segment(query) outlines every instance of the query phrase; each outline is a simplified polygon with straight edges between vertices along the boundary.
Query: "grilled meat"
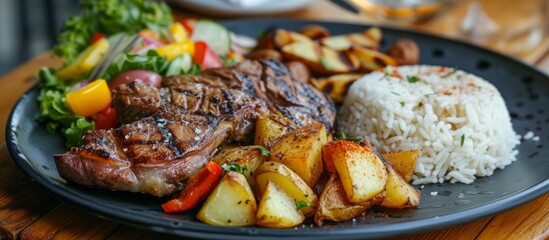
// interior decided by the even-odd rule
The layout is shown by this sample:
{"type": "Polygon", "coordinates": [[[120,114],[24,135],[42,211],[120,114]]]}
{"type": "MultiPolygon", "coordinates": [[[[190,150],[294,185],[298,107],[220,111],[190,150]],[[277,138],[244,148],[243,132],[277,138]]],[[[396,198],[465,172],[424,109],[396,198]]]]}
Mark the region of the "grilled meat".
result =
{"type": "Polygon", "coordinates": [[[70,181],[89,186],[118,190],[147,193],[158,196],[171,194],[180,188],[183,181],[193,174],[207,162],[218,146],[226,142],[245,142],[252,139],[256,118],[261,115],[271,113],[282,114],[300,126],[317,121],[325,124],[328,130],[332,128],[335,116],[335,107],[322,93],[305,83],[295,80],[284,65],[272,60],[245,61],[232,68],[223,68],[207,70],[196,76],[173,76],[165,79],[162,88],[157,88],[138,82],[120,86],[114,93],[113,104],[122,123],[119,128],[108,130],[94,130],[85,133],[83,146],[72,149],[67,153],[54,156],[60,176],[70,181]]]}

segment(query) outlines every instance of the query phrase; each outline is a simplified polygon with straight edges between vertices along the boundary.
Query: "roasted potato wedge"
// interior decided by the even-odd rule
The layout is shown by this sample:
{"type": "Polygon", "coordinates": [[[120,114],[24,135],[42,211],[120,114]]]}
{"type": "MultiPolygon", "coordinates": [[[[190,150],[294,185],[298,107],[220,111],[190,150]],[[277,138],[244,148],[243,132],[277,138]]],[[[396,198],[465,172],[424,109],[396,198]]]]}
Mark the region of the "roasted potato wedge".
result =
{"type": "Polygon", "coordinates": [[[358,71],[367,73],[376,70],[383,68],[390,65],[394,66],[398,65],[394,58],[381,52],[361,47],[353,47],[346,51],[350,58],[353,57],[359,60],[358,71]]]}
{"type": "Polygon", "coordinates": [[[372,27],[361,33],[352,33],[350,34],[333,36],[321,39],[319,40],[322,45],[337,51],[346,50],[354,46],[362,47],[376,50],[379,49],[382,36],[380,29],[376,27],[372,27]]]}
{"type": "Polygon", "coordinates": [[[311,73],[309,69],[304,63],[297,61],[290,61],[292,62],[287,62],[286,64],[288,68],[296,80],[306,83],[309,83],[309,79],[311,78],[311,73]]]}
{"type": "Polygon", "coordinates": [[[306,36],[300,33],[295,32],[283,29],[277,29],[266,33],[259,39],[257,49],[273,49],[280,50],[284,46],[296,42],[312,42],[313,40],[306,36]]]}
{"type": "Polygon", "coordinates": [[[288,133],[277,139],[277,140],[272,146],[270,152],[270,161],[278,162],[283,164],[299,175],[312,189],[315,186],[323,171],[322,154],[322,147],[327,141],[327,134],[324,124],[318,123],[313,123],[288,133]]]}
{"type": "Polygon", "coordinates": [[[320,25],[307,25],[299,30],[299,34],[300,33],[308,37],[313,40],[316,40],[325,38],[330,37],[330,33],[328,29],[320,25]]]}
{"type": "Polygon", "coordinates": [[[297,226],[302,223],[305,218],[303,214],[297,209],[295,201],[283,190],[274,183],[269,180],[261,197],[256,216],[256,224],[260,226],[275,228],[285,228],[297,226]]]}
{"type": "Polygon", "coordinates": [[[409,182],[414,174],[416,166],[417,160],[420,154],[420,150],[407,150],[409,151],[404,151],[387,153],[381,154],[382,156],[394,165],[396,171],[401,174],[406,182],[409,182]]]}
{"type": "Polygon", "coordinates": [[[388,176],[386,167],[382,160],[370,149],[364,148],[357,143],[350,141],[340,140],[332,142],[334,145],[331,152],[331,157],[340,177],[348,199],[352,203],[359,203],[366,202],[385,190],[388,176]]]}
{"type": "Polygon", "coordinates": [[[292,131],[298,127],[296,125],[284,116],[276,114],[269,114],[267,115],[263,115],[257,118],[256,122],[256,126],[254,140],[254,144],[266,147],[268,150],[275,141],[275,140],[287,133],[292,131]]]}
{"type": "Polygon", "coordinates": [[[388,178],[385,193],[386,191],[386,196],[381,205],[382,206],[390,208],[406,208],[417,207],[419,204],[421,196],[421,193],[411,185],[395,170],[394,166],[390,163],[386,163],[386,167],[388,171],[388,178]]]}
{"type": "Polygon", "coordinates": [[[347,54],[325,47],[320,46],[318,43],[314,42],[298,41],[300,42],[295,42],[285,45],[281,50],[284,59],[292,61],[293,60],[302,62],[310,68],[312,72],[328,74],[338,74],[353,71],[358,67],[359,61],[354,55],[347,54]]]}
{"type": "Polygon", "coordinates": [[[211,160],[217,163],[221,166],[225,164],[229,164],[233,163],[246,168],[246,171],[243,172],[246,177],[252,186],[252,190],[255,185],[255,178],[253,177],[253,173],[259,165],[265,161],[266,157],[262,155],[261,149],[257,146],[238,146],[238,147],[222,149],[218,154],[214,156],[211,160]]]}
{"type": "Polygon", "coordinates": [[[271,59],[279,61],[283,60],[282,59],[281,53],[279,51],[272,49],[257,49],[259,50],[255,50],[247,54],[247,58],[255,60],[267,59],[271,59]]]}
{"type": "Polygon", "coordinates": [[[257,210],[257,204],[254,196],[245,176],[239,172],[230,171],[225,175],[217,186],[207,199],[197,214],[197,218],[203,222],[211,225],[226,226],[248,226],[254,224],[257,210]]]}
{"type": "Polygon", "coordinates": [[[311,84],[320,90],[327,94],[337,103],[343,103],[344,98],[347,94],[348,88],[358,79],[363,75],[361,74],[336,74],[325,78],[311,79],[311,84]]]}
{"type": "MultiPolygon", "coordinates": [[[[329,139],[328,143],[323,146],[322,150],[322,154],[323,162],[325,170],[329,173],[333,173],[337,172],[337,170],[334,165],[331,153],[336,150],[333,148],[337,148],[341,144],[333,142],[333,136],[332,139],[329,139]]],[[[358,144],[363,147],[366,148],[370,149],[372,148],[371,144],[368,140],[362,139],[358,144]]],[[[338,140],[341,141],[343,140],[338,140]]]]}
{"type": "Polygon", "coordinates": [[[319,226],[321,226],[324,220],[335,221],[343,221],[351,219],[359,215],[369,208],[382,202],[385,197],[385,192],[381,192],[373,198],[363,203],[355,204],[349,202],[346,195],[342,184],[337,173],[331,175],[322,192],[319,199],[319,205],[316,211],[314,218],[315,223],[319,226]]]}
{"type": "Polygon", "coordinates": [[[267,161],[260,165],[256,170],[254,174],[259,192],[261,194],[265,191],[268,181],[270,181],[274,183],[286,192],[295,201],[304,201],[310,203],[312,206],[301,208],[300,211],[306,216],[313,215],[318,203],[318,197],[307,183],[294,172],[283,164],[271,161],[267,161]]]}

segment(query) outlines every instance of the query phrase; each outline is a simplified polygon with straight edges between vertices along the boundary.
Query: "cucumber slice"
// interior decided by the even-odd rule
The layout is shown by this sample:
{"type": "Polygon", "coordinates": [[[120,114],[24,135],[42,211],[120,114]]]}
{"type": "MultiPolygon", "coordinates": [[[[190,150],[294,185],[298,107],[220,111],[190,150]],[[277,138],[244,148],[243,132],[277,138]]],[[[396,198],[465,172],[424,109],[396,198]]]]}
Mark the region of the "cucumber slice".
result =
{"type": "Polygon", "coordinates": [[[228,29],[216,22],[209,20],[198,20],[195,24],[191,38],[192,41],[203,41],[219,55],[225,55],[230,51],[231,43],[230,33],[228,29]]]}

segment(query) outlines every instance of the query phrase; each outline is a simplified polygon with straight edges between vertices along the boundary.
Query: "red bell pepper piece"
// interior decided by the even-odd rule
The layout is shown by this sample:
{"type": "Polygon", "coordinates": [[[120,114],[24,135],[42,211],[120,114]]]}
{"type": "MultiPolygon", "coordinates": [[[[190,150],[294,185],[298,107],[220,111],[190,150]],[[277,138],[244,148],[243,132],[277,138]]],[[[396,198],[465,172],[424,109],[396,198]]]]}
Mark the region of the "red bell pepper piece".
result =
{"type": "Polygon", "coordinates": [[[217,163],[209,161],[201,170],[199,170],[196,174],[189,178],[186,185],[177,198],[170,200],[162,205],[164,212],[168,213],[183,212],[191,209],[212,192],[220,180],[223,170],[217,163]]]}
{"type": "Polygon", "coordinates": [[[111,106],[109,106],[97,113],[94,119],[95,127],[95,129],[110,129],[116,127],[117,123],[117,118],[115,109],[111,106]]]}
{"type": "Polygon", "coordinates": [[[196,43],[195,41],[195,50],[193,58],[193,62],[200,65],[202,70],[204,70],[210,68],[217,68],[222,66],[223,65],[221,60],[217,54],[210,48],[208,46],[205,42],[201,41],[197,41],[196,43]]]}
{"type": "Polygon", "coordinates": [[[104,37],[105,37],[105,35],[99,32],[95,32],[97,33],[94,33],[90,41],[90,45],[94,44],[95,42],[104,37]]]}
{"type": "Polygon", "coordinates": [[[180,21],[183,25],[183,26],[187,31],[190,34],[192,34],[194,28],[195,22],[196,24],[196,19],[186,19],[182,21],[180,21]]]}

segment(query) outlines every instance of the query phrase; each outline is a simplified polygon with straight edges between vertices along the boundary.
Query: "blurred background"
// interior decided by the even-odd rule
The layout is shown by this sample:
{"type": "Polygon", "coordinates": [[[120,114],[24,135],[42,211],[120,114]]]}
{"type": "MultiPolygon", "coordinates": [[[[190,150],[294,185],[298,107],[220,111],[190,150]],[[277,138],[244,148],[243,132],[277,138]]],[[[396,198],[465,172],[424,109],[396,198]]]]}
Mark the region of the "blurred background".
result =
{"type": "Polygon", "coordinates": [[[34,56],[41,54],[54,46],[56,40],[55,37],[60,31],[63,22],[68,16],[78,12],[78,1],[72,0],[0,0],[0,76],[5,74],[34,56]]]}
{"type": "MultiPolygon", "coordinates": [[[[393,25],[432,33],[475,43],[514,56],[531,63],[538,61],[545,53],[544,49],[549,46],[549,38],[545,36],[549,29],[549,0],[529,0],[525,1],[507,0],[333,0],[314,0],[320,4],[310,4],[310,0],[252,0],[262,4],[256,7],[240,7],[234,3],[253,2],[250,0],[167,0],[178,13],[188,17],[205,16],[214,18],[231,17],[292,17],[296,15],[291,12],[285,13],[284,9],[296,8],[302,18],[327,19],[338,21],[356,21],[372,24],[393,25]],[[328,5],[340,5],[329,12],[323,12],[322,8],[328,5]],[[406,4],[413,4],[412,8],[406,4]]],[[[0,76],[4,75],[29,59],[49,50],[55,43],[63,22],[69,16],[79,12],[79,0],[0,0],[0,76]]]]}

